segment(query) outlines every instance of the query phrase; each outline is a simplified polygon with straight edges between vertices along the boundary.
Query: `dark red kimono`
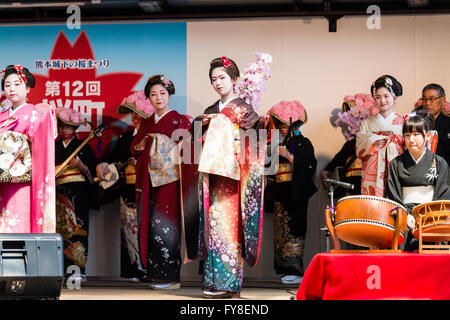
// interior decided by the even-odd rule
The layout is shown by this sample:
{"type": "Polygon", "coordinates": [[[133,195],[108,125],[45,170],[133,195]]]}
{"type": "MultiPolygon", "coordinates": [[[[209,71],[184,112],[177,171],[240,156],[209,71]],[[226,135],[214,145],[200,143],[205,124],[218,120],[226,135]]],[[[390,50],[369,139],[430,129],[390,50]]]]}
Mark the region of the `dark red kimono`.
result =
{"type": "Polygon", "coordinates": [[[172,109],[155,124],[155,114],[143,121],[138,133],[131,144],[132,152],[137,160],[136,171],[136,204],[139,228],[139,242],[142,266],[147,269],[147,275],[149,279],[175,282],[179,282],[181,265],[180,245],[181,241],[181,209],[179,180],[153,187],[149,172],[150,150],[156,138],[149,137],[146,143],[145,150],[137,153],[132,148],[137,144],[148,134],[162,134],[170,139],[176,129],[187,129],[191,126],[189,119],[172,109]]]}

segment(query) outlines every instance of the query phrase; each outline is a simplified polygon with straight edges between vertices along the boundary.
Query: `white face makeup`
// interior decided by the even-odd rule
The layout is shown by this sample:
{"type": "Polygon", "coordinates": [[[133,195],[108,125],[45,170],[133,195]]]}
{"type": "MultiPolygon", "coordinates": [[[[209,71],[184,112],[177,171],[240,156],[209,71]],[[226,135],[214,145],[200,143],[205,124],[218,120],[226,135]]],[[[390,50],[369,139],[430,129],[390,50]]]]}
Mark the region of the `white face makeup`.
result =
{"type": "Polygon", "coordinates": [[[11,74],[5,79],[4,86],[4,91],[7,99],[11,101],[14,109],[15,108],[25,103],[26,103],[27,97],[28,92],[29,93],[30,89],[25,83],[21,77],[17,74],[11,74]]]}
{"type": "Polygon", "coordinates": [[[395,102],[395,98],[391,91],[384,87],[378,88],[373,97],[375,102],[376,107],[380,110],[380,114],[384,117],[388,116],[389,114],[393,112],[393,110],[395,102]]]}
{"type": "Polygon", "coordinates": [[[214,89],[221,97],[222,101],[225,101],[235,93],[233,91],[236,80],[232,80],[228,74],[223,67],[219,67],[214,69],[211,74],[211,83],[214,89]]]}
{"type": "Polygon", "coordinates": [[[152,86],[150,90],[149,97],[150,101],[155,108],[157,114],[160,115],[164,114],[169,108],[168,104],[169,102],[170,96],[168,91],[164,86],[160,84],[157,84],[152,86]]]}

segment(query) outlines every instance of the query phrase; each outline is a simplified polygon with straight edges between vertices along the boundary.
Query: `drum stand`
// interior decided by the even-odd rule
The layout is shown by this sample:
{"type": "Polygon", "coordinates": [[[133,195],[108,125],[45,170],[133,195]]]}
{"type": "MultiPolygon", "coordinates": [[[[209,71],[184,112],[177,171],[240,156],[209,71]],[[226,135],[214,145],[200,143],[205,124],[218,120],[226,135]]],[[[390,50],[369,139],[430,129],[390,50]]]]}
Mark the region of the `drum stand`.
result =
{"type": "Polygon", "coordinates": [[[325,212],[325,219],[326,227],[321,228],[322,231],[325,231],[326,241],[327,252],[331,252],[337,250],[340,250],[340,246],[339,239],[337,235],[333,226],[334,222],[335,211],[334,204],[334,188],[331,183],[328,189],[328,193],[330,197],[330,205],[327,205],[325,212]],[[330,236],[333,243],[333,247],[335,250],[330,250],[330,236]]]}
{"type": "MultiPolygon", "coordinates": [[[[419,253],[429,253],[446,254],[444,253],[450,254],[450,246],[447,241],[447,244],[439,244],[442,242],[437,242],[434,244],[423,244],[423,237],[447,237],[450,239],[450,233],[427,232],[423,232],[424,219],[427,215],[419,215],[419,253]],[[448,249],[446,250],[440,250],[442,249],[448,249]]],[[[433,215],[436,217],[442,216],[446,217],[450,215],[447,213],[434,213],[433,215]]]]}

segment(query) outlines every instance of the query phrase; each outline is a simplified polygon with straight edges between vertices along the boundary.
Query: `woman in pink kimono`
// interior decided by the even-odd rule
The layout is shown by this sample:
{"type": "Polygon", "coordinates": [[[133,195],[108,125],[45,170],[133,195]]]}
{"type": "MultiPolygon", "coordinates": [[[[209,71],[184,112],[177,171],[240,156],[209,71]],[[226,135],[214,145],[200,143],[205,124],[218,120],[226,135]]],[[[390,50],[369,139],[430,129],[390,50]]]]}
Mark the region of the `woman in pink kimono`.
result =
{"type": "Polygon", "coordinates": [[[56,135],[56,120],[54,112],[49,105],[42,104],[34,105],[27,103],[27,94],[35,85],[35,78],[28,70],[19,65],[10,65],[3,70],[1,85],[6,97],[12,103],[3,105],[0,111],[0,233],[55,233],[55,193],[54,142],[56,135]]]}
{"type": "Polygon", "coordinates": [[[384,75],[377,79],[371,86],[371,92],[375,101],[375,105],[380,111],[375,115],[368,118],[361,123],[360,130],[357,134],[356,139],[356,150],[358,157],[363,160],[362,172],[361,193],[365,195],[371,195],[380,197],[384,196],[387,174],[388,163],[403,152],[403,146],[402,127],[404,120],[401,114],[394,111],[394,107],[397,97],[402,96],[402,86],[396,79],[388,75],[384,75]]]}

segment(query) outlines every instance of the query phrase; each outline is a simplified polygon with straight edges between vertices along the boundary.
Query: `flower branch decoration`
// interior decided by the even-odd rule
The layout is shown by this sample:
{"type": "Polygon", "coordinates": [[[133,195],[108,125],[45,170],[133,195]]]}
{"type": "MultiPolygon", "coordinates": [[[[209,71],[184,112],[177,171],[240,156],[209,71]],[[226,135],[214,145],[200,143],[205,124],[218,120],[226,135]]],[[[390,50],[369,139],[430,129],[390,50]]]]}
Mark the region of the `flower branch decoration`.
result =
{"type": "Polygon", "coordinates": [[[252,104],[255,110],[259,109],[260,104],[260,100],[262,95],[266,88],[266,81],[272,77],[269,65],[272,61],[272,56],[266,53],[255,52],[257,58],[256,62],[252,63],[245,69],[237,86],[238,95],[248,104],[252,104]]]}
{"type": "Polygon", "coordinates": [[[343,134],[348,141],[353,140],[356,134],[360,128],[361,122],[369,117],[378,113],[379,109],[374,106],[374,101],[371,95],[365,94],[357,94],[353,96],[348,96],[344,97],[344,104],[346,103],[351,108],[344,112],[339,112],[338,117],[334,123],[334,127],[341,127],[343,134]]]}

